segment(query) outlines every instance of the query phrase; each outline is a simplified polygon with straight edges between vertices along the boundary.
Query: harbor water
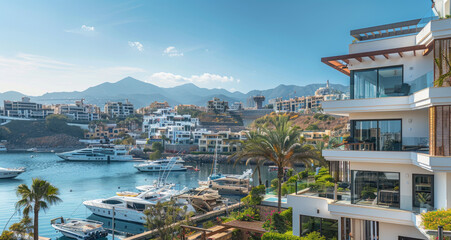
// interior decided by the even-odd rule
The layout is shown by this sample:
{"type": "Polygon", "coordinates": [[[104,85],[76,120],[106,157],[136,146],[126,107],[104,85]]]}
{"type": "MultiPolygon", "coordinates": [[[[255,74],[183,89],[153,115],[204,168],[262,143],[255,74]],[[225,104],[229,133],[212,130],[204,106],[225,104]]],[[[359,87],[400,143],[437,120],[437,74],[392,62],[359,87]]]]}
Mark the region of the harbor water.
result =
{"type": "MultiPolygon", "coordinates": [[[[51,207],[46,212],[40,211],[40,218],[39,235],[53,239],[63,236],[51,227],[50,220],[57,217],[86,218],[103,221],[106,228],[111,228],[111,220],[92,215],[81,202],[88,200],[112,197],[118,191],[136,191],[135,186],[150,184],[159,177],[159,173],[145,173],[137,171],[133,166],[137,162],[114,162],[109,164],[102,162],[72,162],[62,160],[52,153],[0,153],[0,167],[14,168],[19,167],[26,167],[27,171],[14,179],[0,179],[0,226],[3,230],[4,226],[20,221],[21,215],[15,209],[15,203],[17,202],[16,189],[19,184],[31,185],[32,178],[41,178],[48,181],[59,188],[62,202],[51,207]]],[[[197,166],[201,171],[172,172],[166,181],[191,188],[198,187],[198,180],[205,181],[211,172],[212,164],[206,163],[197,166]]],[[[116,221],[116,229],[121,232],[136,234],[146,230],[142,225],[116,221]]],[[[235,165],[231,164],[218,164],[219,172],[226,174],[231,173],[240,174],[246,169],[255,166],[235,165]]],[[[270,180],[276,177],[276,172],[269,172],[265,165],[262,170],[262,181],[270,180]]],[[[253,184],[258,184],[257,174],[255,174],[253,184]]],[[[196,165],[191,163],[185,163],[189,165],[196,165]]]]}

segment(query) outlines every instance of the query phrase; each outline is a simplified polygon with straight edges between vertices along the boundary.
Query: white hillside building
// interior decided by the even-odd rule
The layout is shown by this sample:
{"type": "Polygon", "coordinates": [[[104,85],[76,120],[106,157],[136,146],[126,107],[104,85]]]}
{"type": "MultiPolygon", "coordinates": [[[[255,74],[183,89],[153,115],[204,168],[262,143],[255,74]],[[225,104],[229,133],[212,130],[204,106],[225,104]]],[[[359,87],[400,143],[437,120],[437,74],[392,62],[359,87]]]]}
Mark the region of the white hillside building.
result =
{"type": "Polygon", "coordinates": [[[198,118],[192,118],[191,115],[178,115],[171,109],[159,109],[153,114],[148,116],[144,116],[143,120],[142,131],[148,134],[148,138],[155,139],[162,138],[164,134],[164,136],[169,139],[170,142],[176,144],[190,144],[193,138],[192,134],[199,122],[198,118]]]}
{"type": "MultiPolygon", "coordinates": [[[[451,88],[447,78],[442,87],[433,87],[433,81],[439,77],[439,69],[434,63],[434,58],[439,58],[451,48],[451,19],[419,19],[350,31],[357,41],[349,46],[349,55],[322,58],[323,62],[350,77],[351,99],[347,100],[324,102],[322,107],[326,113],[349,116],[351,123],[351,137],[342,149],[323,151],[323,155],[330,164],[331,175],[339,182],[338,187],[327,192],[315,193],[308,189],[288,196],[288,206],[293,207],[293,234],[304,235],[312,231],[319,231],[329,239],[350,240],[405,240],[426,239],[430,237],[421,226],[420,212],[451,208],[451,88]]],[[[450,13],[449,0],[443,1],[435,0],[436,4],[450,13]]]]}

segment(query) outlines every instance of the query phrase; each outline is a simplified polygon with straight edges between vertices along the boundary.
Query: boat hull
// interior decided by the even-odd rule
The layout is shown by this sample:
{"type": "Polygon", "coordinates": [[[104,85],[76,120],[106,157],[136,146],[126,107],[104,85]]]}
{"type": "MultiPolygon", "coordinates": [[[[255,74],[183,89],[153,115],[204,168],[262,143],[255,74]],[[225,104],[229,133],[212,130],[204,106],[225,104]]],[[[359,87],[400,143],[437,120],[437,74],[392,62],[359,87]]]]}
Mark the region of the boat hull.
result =
{"type": "MultiPolygon", "coordinates": [[[[146,222],[145,219],[145,215],[141,212],[138,211],[121,208],[117,209],[115,209],[115,219],[116,219],[129,222],[140,223],[142,224],[146,222]]],[[[103,207],[98,204],[95,204],[98,206],[94,206],[90,204],[85,202],[84,205],[94,214],[103,217],[112,219],[113,215],[113,212],[111,208],[106,206],[103,207]]]]}
{"type": "Polygon", "coordinates": [[[22,173],[24,172],[22,171],[11,171],[9,172],[0,172],[0,179],[10,179],[14,178],[18,176],[22,173]]]}
{"type": "Polygon", "coordinates": [[[153,172],[168,171],[170,170],[171,172],[178,171],[178,172],[187,171],[187,169],[186,168],[170,169],[163,169],[165,168],[159,169],[150,169],[147,167],[136,167],[139,171],[144,172],[153,172]]]}
{"type": "Polygon", "coordinates": [[[97,156],[93,157],[81,156],[68,156],[60,154],[57,154],[57,156],[64,160],[69,161],[97,161],[101,162],[116,161],[130,161],[134,159],[130,156],[131,157],[115,156],[110,156],[108,159],[108,156],[97,156]]]}

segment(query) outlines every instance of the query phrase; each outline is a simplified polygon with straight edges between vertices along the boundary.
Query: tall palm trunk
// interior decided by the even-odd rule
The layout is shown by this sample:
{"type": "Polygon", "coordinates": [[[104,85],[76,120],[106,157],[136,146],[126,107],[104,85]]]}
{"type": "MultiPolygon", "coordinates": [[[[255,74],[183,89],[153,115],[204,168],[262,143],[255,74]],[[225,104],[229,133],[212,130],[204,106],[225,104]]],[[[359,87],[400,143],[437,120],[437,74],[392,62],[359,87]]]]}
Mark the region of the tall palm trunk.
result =
{"type": "Polygon", "coordinates": [[[278,180],[278,212],[282,211],[281,210],[281,206],[282,190],[282,182],[284,174],[283,172],[284,170],[282,165],[280,164],[279,163],[278,170],[278,176],[277,174],[278,180]]]}
{"type": "Polygon", "coordinates": [[[261,169],[259,164],[257,162],[257,168],[256,168],[258,176],[259,185],[263,185],[261,174],[261,169]]]}
{"type": "Polygon", "coordinates": [[[33,232],[34,240],[39,240],[38,224],[39,220],[38,221],[39,215],[39,207],[37,203],[36,202],[34,209],[34,217],[33,221],[34,219],[33,232]]]}

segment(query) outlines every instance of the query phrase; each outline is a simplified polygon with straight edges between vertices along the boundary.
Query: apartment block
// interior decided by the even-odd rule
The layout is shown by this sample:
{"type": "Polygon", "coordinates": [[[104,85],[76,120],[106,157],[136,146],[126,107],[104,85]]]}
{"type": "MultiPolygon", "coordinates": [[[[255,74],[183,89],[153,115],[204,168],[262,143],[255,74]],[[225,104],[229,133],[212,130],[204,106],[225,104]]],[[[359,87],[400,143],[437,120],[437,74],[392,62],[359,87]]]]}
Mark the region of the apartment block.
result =
{"type": "MultiPolygon", "coordinates": [[[[322,107],[326,113],[350,117],[351,136],[342,147],[337,149],[323,150],[323,155],[330,165],[330,172],[337,183],[336,187],[328,188],[318,191],[306,189],[295,194],[288,195],[288,206],[293,207],[293,234],[303,236],[312,231],[319,231],[329,239],[350,240],[402,240],[431,239],[431,232],[424,229],[421,223],[421,212],[451,208],[451,95],[450,78],[445,78],[442,85],[436,81],[441,75],[450,70],[445,67],[444,56],[449,57],[451,45],[451,19],[441,19],[434,17],[394,23],[354,30],[349,33],[357,40],[349,46],[349,54],[322,58],[322,62],[349,77],[351,99],[323,102],[322,107]]],[[[436,1],[436,13],[445,16],[450,14],[449,1],[436,1]]]]}
{"type": "Polygon", "coordinates": [[[114,118],[125,118],[130,115],[134,114],[134,105],[127,100],[123,103],[124,102],[107,102],[104,107],[104,112],[108,114],[110,116],[114,118]]]}
{"type": "Polygon", "coordinates": [[[211,100],[207,102],[207,111],[210,112],[217,112],[221,113],[226,111],[229,108],[228,103],[227,101],[220,100],[220,99],[215,97],[211,100]]]}
{"type": "Polygon", "coordinates": [[[22,101],[11,101],[5,100],[4,103],[3,114],[4,116],[21,118],[44,119],[47,115],[53,114],[53,110],[49,108],[43,107],[43,105],[38,103],[31,102],[29,97],[22,97],[22,101]]]}
{"type": "Polygon", "coordinates": [[[77,121],[92,121],[99,120],[100,118],[100,108],[94,105],[90,104],[86,104],[82,101],[84,100],[80,100],[75,102],[75,104],[57,104],[52,106],[52,108],[55,114],[62,114],[66,115],[69,119],[77,121]]]}
{"type": "Polygon", "coordinates": [[[199,152],[213,152],[217,151],[219,153],[231,153],[235,152],[240,149],[240,145],[239,140],[246,140],[246,132],[244,131],[237,132],[225,131],[220,131],[216,133],[204,134],[199,140],[199,152]]]}
{"type": "Polygon", "coordinates": [[[347,99],[350,97],[345,93],[341,93],[336,91],[331,88],[327,80],[326,86],[320,88],[315,91],[315,95],[311,96],[307,96],[291,98],[287,100],[283,100],[282,98],[278,98],[269,102],[273,104],[274,111],[279,112],[294,112],[309,113],[316,112],[320,107],[321,109],[322,102],[329,101],[339,100],[343,99],[347,99]]]}
{"type": "Polygon", "coordinates": [[[189,144],[194,142],[193,133],[195,129],[199,124],[199,119],[190,117],[192,115],[179,115],[175,113],[173,109],[168,108],[166,109],[159,109],[153,115],[144,116],[142,127],[142,131],[148,134],[148,139],[160,139],[166,137],[171,143],[176,144],[189,144]]]}

